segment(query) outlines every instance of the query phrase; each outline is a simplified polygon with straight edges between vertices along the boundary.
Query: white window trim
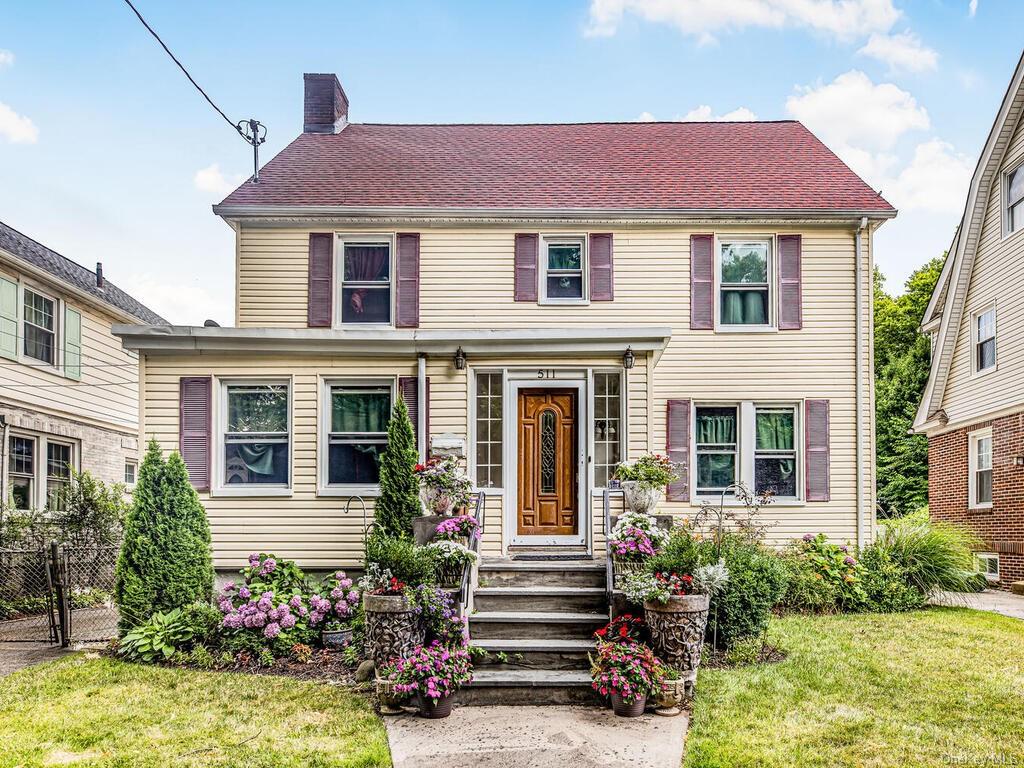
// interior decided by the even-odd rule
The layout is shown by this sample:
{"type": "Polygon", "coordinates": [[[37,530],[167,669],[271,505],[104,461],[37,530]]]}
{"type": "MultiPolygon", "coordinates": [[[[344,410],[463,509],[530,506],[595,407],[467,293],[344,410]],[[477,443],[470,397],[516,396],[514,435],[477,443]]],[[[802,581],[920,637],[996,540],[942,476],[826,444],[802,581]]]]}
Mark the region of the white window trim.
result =
{"type": "Polygon", "coordinates": [[[474,492],[482,491],[488,494],[500,495],[504,493],[505,463],[507,459],[504,452],[507,443],[506,438],[507,426],[504,419],[505,412],[504,399],[507,389],[507,369],[490,367],[475,367],[469,366],[469,409],[468,413],[469,435],[467,442],[467,470],[472,483],[474,492]],[[502,466],[499,479],[500,485],[493,487],[481,487],[477,485],[477,463],[476,459],[477,437],[477,378],[478,374],[495,374],[501,376],[502,407],[502,466]]]}
{"type": "Polygon", "coordinates": [[[996,309],[996,304],[994,301],[970,313],[971,332],[971,378],[988,375],[996,371],[999,365],[998,336],[998,313],[996,309]],[[993,334],[995,357],[995,361],[992,366],[982,369],[978,369],[978,345],[980,341],[978,330],[978,319],[988,311],[993,311],[993,334]]]}
{"type": "Polygon", "coordinates": [[[588,237],[584,234],[547,234],[540,237],[539,270],[539,286],[538,303],[542,305],[553,305],[584,306],[590,304],[589,293],[589,264],[588,237]],[[547,295],[548,245],[579,244],[581,248],[581,262],[582,298],[549,298],[547,295]]]}
{"type": "Polygon", "coordinates": [[[623,368],[612,368],[594,368],[588,370],[588,393],[589,397],[588,410],[590,417],[587,425],[588,437],[588,482],[593,495],[602,495],[606,487],[596,485],[596,442],[595,438],[596,406],[596,388],[594,380],[594,376],[598,374],[618,374],[620,378],[619,439],[619,449],[620,463],[627,459],[628,443],[628,394],[627,389],[628,379],[623,368]]]}
{"type": "MultiPolygon", "coordinates": [[[[48,452],[47,447],[51,442],[71,447],[71,467],[74,472],[80,471],[80,443],[73,439],[41,433],[31,432],[15,428],[11,428],[8,433],[8,441],[13,437],[29,439],[34,442],[33,471],[33,501],[35,510],[45,510],[47,503],[47,456],[48,452]]],[[[2,468],[2,472],[9,475],[9,461],[10,443],[3,447],[3,459],[7,464],[2,468]]],[[[8,493],[10,493],[10,483],[8,483],[8,493]]]]}
{"type": "Polygon", "coordinates": [[[18,331],[18,361],[38,369],[59,373],[63,370],[63,318],[64,302],[47,290],[34,283],[19,280],[18,331]],[[52,365],[30,356],[25,353],[26,327],[27,322],[25,318],[25,294],[26,290],[53,302],[54,306],[54,352],[52,365]]]}
{"type": "MultiPolygon", "coordinates": [[[[699,506],[703,500],[718,502],[722,497],[720,492],[702,493],[697,491],[696,411],[698,407],[736,407],[738,411],[737,460],[737,481],[742,482],[753,492],[755,488],[756,409],[761,408],[791,408],[794,413],[794,445],[796,456],[796,496],[774,496],[772,502],[772,507],[797,507],[806,505],[805,494],[806,449],[803,418],[803,401],[786,400],[776,401],[728,401],[700,400],[691,402],[689,448],[690,452],[689,467],[689,478],[691,506],[699,506]]],[[[734,494],[725,494],[725,506],[743,506],[734,494]]]]}
{"type": "Polygon", "coordinates": [[[357,386],[390,386],[392,408],[398,396],[398,376],[388,376],[369,378],[357,377],[321,376],[319,383],[318,450],[317,485],[317,495],[325,497],[380,496],[380,484],[331,484],[327,483],[328,473],[329,443],[331,406],[330,393],[332,385],[357,386]]]}
{"type": "MultiPolygon", "coordinates": [[[[969,467],[969,494],[968,503],[969,509],[976,510],[992,509],[992,502],[978,503],[976,499],[977,487],[976,474],[978,470],[977,463],[977,446],[980,439],[992,438],[992,428],[984,428],[972,432],[968,435],[969,467]]],[[[994,471],[994,444],[992,444],[990,460],[994,471]]],[[[993,483],[993,494],[994,492],[994,481],[993,483]]]]}
{"type": "Polygon", "coordinates": [[[777,323],[778,313],[777,309],[776,258],[777,249],[776,234],[758,234],[716,235],[714,246],[713,309],[715,332],[728,333],[773,333],[778,331],[777,323]],[[722,244],[745,242],[768,242],[768,269],[767,273],[768,293],[768,325],[733,325],[721,323],[721,254],[722,244]]]}
{"type": "Polygon", "coordinates": [[[334,252],[332,256],[332,301],[333,325],[335,329],[365,328],[370,329],[395,328],[397,306],[396,297],[397,290],[396,259],[396,233],[335,233],[334,240],[334,252]],[[380,244],[386,242],[389,248],[389,292],[390,296],[389,323],[343,323],[342,316],[343,287],[344,283],[344,253],[346,244],[380,244]]]}
{"type": "Polygon", "coordinates": [[[1002,241],[1017,235],[1024,231],[1024,226],[1016,230],[1010,230],[1010,202],[1009,198],[1010,178],[1013,174],[1019,170],[1024,169],[1024,162],[1003,172],[1000,186],[1001,190],[1001,197],[1002,241]]]}
{"type": "Polygon", "coordinates": [[[292,377],[243,377],[216,378],[217,383],[213,422],[216,426],[213,442],[214,447],[213,468],[214,475],[210,493],[211,497],[289,497],[293,495],[294,473],[294,432],[293,413],[294,383],[292,377]],[[283,385],[287,387],[287,395],[289,481],[287,485],[254,484],[246,486],[226,485],[223,480],[225,443],[224,439],[227,423],[227,386],[244,386],[246,385],[283,385]]]}
{"type": "Polygon", "coordinates": [[[125,459],[124,476],[124,485],[128,488],[132,488],[136,485],[138,478],[138,461],[134,459],[125,459]],[[132,473],[133,479],[130,483],[126,478],[128,466],[133,466],[133,471],[132,473]]]}
{"type": "Polygon", "coordinates": [[[1001,577],[1000,570],[1000,561],[999,554],[994,552],[976,552],[975,557],[977,561],[986,560],[994,560],[996,566],[996,570],[995,574],[990,574],[986,571],[983,571],[983,574],[989,583],[995,583],[999,581],[1001,577]]]}

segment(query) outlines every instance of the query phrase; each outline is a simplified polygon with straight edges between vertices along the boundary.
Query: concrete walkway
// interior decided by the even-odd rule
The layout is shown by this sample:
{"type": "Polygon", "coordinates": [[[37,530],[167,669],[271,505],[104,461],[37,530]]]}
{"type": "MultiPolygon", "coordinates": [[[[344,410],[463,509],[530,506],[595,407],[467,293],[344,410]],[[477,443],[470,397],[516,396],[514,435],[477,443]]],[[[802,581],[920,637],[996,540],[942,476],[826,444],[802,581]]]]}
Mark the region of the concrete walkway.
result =
{"type": "Polygon", "coordinates": [[[395,768],[525,768],[676,768],[681,765],[687,722],[686,714],[668,719],[651,714],[633,719],[615,717],[610,709],[583,707],[555,707],[468,706],[458,708],[447,719],[429,720],[410,714],[384,718],[395,768]]]}
{"type": "Polygon", "coordinates": [[[5,642],[0,644],[0,677],[30,666],[55,659],[67,652],[58,645],[44,643],[22,642],[5,642]]]}
{"type": "Polygon", "coordinates": [[[1008,592],[993,590],[987,590],[981,593],[960,593],[946,592],[940,593],[932,600],[933,604],[958,607],[965,607],[997,613],[1007,616],[1024,620],[1024,596],[1016,595],[1008,592]]]}

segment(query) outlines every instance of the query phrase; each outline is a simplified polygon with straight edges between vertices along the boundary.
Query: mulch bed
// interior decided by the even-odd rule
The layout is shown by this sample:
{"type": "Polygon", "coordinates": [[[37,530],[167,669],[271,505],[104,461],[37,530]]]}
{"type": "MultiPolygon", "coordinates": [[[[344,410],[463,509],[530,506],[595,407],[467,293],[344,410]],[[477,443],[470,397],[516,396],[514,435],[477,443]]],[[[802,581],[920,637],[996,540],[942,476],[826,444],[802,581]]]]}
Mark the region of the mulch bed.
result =
{"type": "Polygon", "coordinates": [[[739,663],[728,660],[726,651],[720,650],[704,651],[701,658],[701,667],[721,669],[726,668],[733,668],[758,664],[766,664],[779,663],[787,657],[787,652],[775,646],[764,644],[760,650],[756,659],[739,663]]]}
{"type": "Polygon", "coordinates": [[[323,649],[314,651],[310,662],[303,663],[290,658],[276,659],[272,666],[259,668],[236,666],[235,670],[260,674],[266,674],[290,677],[302,680],[324,682],[349,686],[355,686],[355,669],[344,662],[342,653],[323,649]]]}

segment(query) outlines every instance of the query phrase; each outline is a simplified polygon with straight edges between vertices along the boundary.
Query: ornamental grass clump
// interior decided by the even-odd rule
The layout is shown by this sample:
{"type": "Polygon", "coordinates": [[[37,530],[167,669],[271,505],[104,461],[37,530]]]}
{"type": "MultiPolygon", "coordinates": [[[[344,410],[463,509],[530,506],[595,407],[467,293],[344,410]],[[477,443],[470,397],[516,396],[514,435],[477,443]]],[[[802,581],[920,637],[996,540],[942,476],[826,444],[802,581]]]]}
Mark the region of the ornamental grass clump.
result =
{"type": "Polygon", "coordinates": [[[436,641],[428,646],[417,646],[410,655],[392,660],[381,669],[381,677],[391,683],[395,692],[428,698],[434,702],[453,695],[464,685],[472,681],[472,664],[469,652],[464,648],[450,648],[436,641]]]}
{"type": "Polygon", "coordinates": [[[665,667],[648,646],[634,642],[598,642],[594,656],[590,656],[591,666],[592,688],[602,696],[620,698],[623,703],[630,704],[660,694],[664,689],[665,667]]]}

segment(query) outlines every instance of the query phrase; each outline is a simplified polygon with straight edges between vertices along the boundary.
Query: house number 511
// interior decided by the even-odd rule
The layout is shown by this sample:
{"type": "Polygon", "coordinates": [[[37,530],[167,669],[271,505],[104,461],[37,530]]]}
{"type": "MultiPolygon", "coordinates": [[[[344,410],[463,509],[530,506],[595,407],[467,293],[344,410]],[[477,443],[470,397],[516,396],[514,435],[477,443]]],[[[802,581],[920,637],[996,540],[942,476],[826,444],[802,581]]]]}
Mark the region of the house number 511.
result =
{"type": "Polygon", "coordinates": [[[555,373],[554,369],[538,369],[537,374],[537,379],[555,379],[555,373]]]}

